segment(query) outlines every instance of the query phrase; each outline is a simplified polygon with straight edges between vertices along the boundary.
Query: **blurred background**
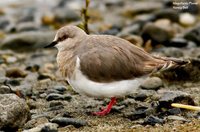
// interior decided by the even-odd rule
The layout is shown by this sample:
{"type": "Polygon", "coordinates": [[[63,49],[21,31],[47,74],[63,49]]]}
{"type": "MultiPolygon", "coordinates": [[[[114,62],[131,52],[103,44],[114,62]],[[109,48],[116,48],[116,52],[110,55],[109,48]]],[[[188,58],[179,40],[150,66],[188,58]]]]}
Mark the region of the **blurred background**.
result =
{"type": "Polygon", "coordinates": [[[164,128],[157,126],[157,130],[170,130],[169,124],[174,121],[180,120],[183,122],[191,121],[191,126],[186,125],[179,126],[180,122],[171,124],[174,128],[188,130],[200,130],[198,126],[200,117],[200,113],[187,113],[178,109],[174,109],[169,106],[169,102],[185,102],[185,104],[196,105],[200,104],[200,35],[200,0],[90,0],[88,9],[84,0],[0,0],[0,104],[9,104],[10,99],[13,107],[9,106],[4,109],[0,107],[0,113],[14,111],[18,109],[18,112],[24,113],[24,116],[18,117],[17,112],[7,119],[0,115],[0,130],[36,129],[42,129],[47,128],[58,131],[67,131],[76,130],[93,131],[97,129],[102,130],[154,130],[154,128],[142,126],[145,124],[149,125],[162,124],[165,122],[164,128]],[[107,104],[108,100],[98,100],[90,98],[84,98],[72,91],[65,80],[61,77],[57,66],[56,59],[57,49],[44,49],[43,47],[48,44],[53,40],[57,29],[68,24],[71,25],[76,25],[83,28],[88,24],[89,34],[105,34],[114,35],[125,39],[154,55],[180,58],[181,59],[188,59],[192,62],[185,67],[159,74],[155,74],[156,78],[148,80],[141,91],[122,100],[113,110],[111,115],[105,118],[96,118],[88,116],[86,112],[97,110],[99,105],[107,104]],[[21,102],[22,106],[27,106],[29,110],[21,107],[12,96],[17,95],[21,98],[26,99],[21,102]],[[151,107],[153,101],[157,101],[161,104],[151,107]],[[59,121],[71,124],[71,126],[65,125],[60,125],[59,121]],[[107,126],[103,125],[106,120],[112,120],[107,126]],[[138,111],[141,112],[136,119],[134,111],[138,111]],[[72,117],[79,125],[70,120],[72,117]],[[154,110],[150,112],[145,110],[150,108],[154,110]],[[170,114],[174,116],[167,120],[170,114]],[[85,9],[88,13],[83,13],[85,9]],[[88,17],[88,22],[84,20],[88,17]],[[58,119],[54,117],[63,117],[58,119]],[[136,126],[140,124],[141,128],[136,126]],[[66,121],[66,117],[70,118],[66,121]],[[148,115],[153,114],[153,117],[148,115]],[[91,124],[88,127],[87,123],[91,124]]]}

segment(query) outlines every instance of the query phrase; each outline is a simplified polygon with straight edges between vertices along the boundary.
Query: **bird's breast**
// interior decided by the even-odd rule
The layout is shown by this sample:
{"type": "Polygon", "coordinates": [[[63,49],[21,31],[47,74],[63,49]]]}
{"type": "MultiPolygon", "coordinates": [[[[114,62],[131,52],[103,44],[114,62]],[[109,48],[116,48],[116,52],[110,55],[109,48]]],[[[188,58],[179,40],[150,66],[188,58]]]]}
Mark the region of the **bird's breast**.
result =
{"type": "Polygon", "coordinates": [[[59,69],[62,75],[65,77],[71,78],[71,76],[72,76],[75,69],[76,63],[76,58],[73,53],[74,52],[70,52],[71,51],[67,52],[59,52],[57,56],[57,61],[59,69]]]}

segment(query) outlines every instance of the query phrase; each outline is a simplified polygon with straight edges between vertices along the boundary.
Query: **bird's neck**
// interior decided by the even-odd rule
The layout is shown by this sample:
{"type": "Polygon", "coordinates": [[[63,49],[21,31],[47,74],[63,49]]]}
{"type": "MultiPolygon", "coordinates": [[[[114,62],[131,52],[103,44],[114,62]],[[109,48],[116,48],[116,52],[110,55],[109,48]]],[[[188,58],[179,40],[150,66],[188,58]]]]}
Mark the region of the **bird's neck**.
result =
{"type": "Polygon", "coordinates": [[[58,48],[57,61],[59,68],[63,76],[68,77],[70,77],[72,74],[74,70],[76,60],[76,56],[75,51],[82,43],[83,38],[78,37],[80,38],[76,39],[69,39],[65,42],[61,43],[64,45],[60,45],[56,48],[58,48]]]}

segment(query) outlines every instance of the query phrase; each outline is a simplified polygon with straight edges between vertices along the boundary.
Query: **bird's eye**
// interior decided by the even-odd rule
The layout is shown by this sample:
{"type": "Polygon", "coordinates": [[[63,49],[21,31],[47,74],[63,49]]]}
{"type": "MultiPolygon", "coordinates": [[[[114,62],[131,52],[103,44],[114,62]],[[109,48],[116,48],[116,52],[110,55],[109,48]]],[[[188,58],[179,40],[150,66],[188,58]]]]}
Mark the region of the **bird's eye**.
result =
{"type": "Polygon", "coordinates": [[[63,35],[62,37],[58,38],[59,41],[63,41],[68,38],[68,35],[63,35]]]}

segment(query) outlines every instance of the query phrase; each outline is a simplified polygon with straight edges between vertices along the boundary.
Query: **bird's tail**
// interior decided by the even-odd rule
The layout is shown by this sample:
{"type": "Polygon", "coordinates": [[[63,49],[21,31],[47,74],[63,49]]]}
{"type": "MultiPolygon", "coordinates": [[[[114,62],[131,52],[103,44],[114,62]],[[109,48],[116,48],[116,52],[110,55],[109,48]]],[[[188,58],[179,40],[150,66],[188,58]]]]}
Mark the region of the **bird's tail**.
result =
{"type": "Polygon", "coordinates": [[[188,60],[184,60],[173,58],[161,57],[157,57],[153,56],[157,59],[160,60],[162,60],[163,63],[160,63],[157,68],[157,71],[163,71],[173,69],[180,67],[186,66],[185,65],[190,63],[190,61],[188,60]]]}

